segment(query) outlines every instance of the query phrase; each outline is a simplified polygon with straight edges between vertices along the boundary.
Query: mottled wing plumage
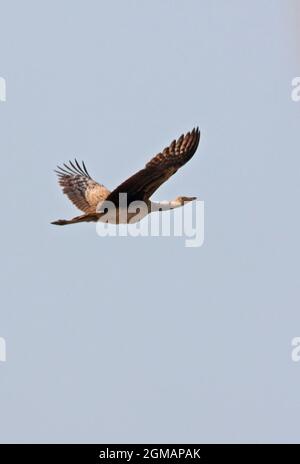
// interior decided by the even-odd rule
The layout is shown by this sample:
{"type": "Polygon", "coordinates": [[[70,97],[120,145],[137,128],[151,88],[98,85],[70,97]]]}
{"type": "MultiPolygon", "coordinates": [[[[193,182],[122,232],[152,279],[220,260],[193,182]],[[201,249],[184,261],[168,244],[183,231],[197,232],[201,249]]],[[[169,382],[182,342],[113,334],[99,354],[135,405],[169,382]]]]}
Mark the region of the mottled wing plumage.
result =
{"type": "Polygon", "coordinates": [[[61,186],[63,191],[78,209],[86,213],[94,213],[98,204],[102,201],[106,199],[110,192],[110,191],[103,186],[92,179],[89,174],[85,166],[84,162],[82,162],[82,167],[75,159],[75,164],[70,161],[69,165],[63,164],[64,168],[58,166],[57,172],[59,185],[61,186]]]}
{"type": "Polygon", "coordinates": [[[146,164],[145,168],[139,171],[124,182],[119,186],[107,197],[107,201],[111,201],[117,205],[119,201],[119,193],[127,193],[127,199],[128,203],[137,200],[147,201],[158,188],[182,166],[190,160],[196,151],[200,140],[200,130],[196,128],[189,132],[185,135],[181,135],[177,141],[175,140],[160,153],[155,156],[146,164]]]}

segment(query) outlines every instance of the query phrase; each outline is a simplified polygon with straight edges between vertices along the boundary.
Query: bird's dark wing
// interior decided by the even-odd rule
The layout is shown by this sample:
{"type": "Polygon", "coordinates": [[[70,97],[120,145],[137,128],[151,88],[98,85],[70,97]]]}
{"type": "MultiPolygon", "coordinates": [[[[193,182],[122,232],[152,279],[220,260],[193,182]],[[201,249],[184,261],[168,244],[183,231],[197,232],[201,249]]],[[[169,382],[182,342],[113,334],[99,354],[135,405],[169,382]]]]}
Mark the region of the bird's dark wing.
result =
{"type": "Polygon", "coordinates": [[[58,181],[63,191],[73,203],[79,209],[86,213],[92,213],[96,211],[97,206],[101,201],[105,200],[110,193],[110,191],[103,186],[92,179],[89,174],[85,166],[84,162],[82,162],[82,167],[75,159],[75,164],[69,161],[69,165],[65,164],[63,168],[58,166],[58,170],[55,170],[58,176],[58,181]]]}
{"type": "Polygon", "coordinates": [[[110,193],[106,199],[108,201],[112,201],[115,205],[119,205],[119,193],[127,193],[127,200],[128,204],[133,201],[147,201],[158,188],[182,166],[190,160],[196,151],[200,140],[200,132],[198,128],[194,128],[191,132],[181,136],[149,161],[144,168],[129,178],[110,193]]]}

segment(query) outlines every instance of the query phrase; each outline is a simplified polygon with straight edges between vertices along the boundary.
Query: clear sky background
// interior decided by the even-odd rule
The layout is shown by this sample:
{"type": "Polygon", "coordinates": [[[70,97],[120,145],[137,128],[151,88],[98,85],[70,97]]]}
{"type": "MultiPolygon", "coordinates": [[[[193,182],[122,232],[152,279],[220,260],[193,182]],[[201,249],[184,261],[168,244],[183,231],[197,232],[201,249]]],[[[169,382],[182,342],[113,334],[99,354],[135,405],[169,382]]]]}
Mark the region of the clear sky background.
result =
{"type": "Polygon", "coordinates": [[[1,207],[1,286],[0,335],[7,340],[7,363],[0,363],[0,442],[196,443],[203,442],[299,442],[300,364],[291,361],[291,338],[300,335],[299,286],[299,183],[300,155],[299,126],[300,104],[291,100],[291,79],[300,75],[299,42],[300,1],[284,0],[179,1],[174,0],[62,1],[0,1],[0,74],[7,81],[7,102],[0,103],[1,207]],[[202,138],[196,157],[155,194],[155,199],[167,199],[182,195],[195,195],[205,201],[205,244],[200,248],[185,248],[182,238],[99,238],[92,223],[61,228],[50,225],[51,220],[75,216],[79,213],[62,195],[52,171],[55,165],[76,157],[84,159],[92,176],[112,189],[176,137],[196,125],[201,128],[202,138]]]}

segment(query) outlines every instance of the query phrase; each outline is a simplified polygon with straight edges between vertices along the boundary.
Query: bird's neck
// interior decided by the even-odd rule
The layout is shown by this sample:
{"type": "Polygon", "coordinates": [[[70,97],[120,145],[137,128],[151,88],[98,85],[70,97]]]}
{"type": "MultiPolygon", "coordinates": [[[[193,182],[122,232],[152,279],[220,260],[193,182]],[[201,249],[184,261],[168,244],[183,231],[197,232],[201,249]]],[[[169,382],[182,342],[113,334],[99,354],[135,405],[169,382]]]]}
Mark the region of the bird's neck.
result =
{"type": "Polygon", "coordinates": [[[176,200],[167,201],[166,199],[166,201],[156,202],[152,202],[151,200],[151,210],[152,212],[159,211],[166,211],[171,210],[180,206],[176,200]]]}

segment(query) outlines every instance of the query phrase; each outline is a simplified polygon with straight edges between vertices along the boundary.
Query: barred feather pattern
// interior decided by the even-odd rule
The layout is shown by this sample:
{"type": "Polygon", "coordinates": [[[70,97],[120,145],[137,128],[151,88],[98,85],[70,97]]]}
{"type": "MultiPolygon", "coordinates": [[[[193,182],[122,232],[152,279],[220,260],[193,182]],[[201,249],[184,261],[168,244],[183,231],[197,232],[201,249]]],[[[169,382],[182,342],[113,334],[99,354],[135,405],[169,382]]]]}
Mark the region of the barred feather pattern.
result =
{"type": "Polygon", "coordinates": [[[63,167],[58,166],[56,172],[58,176],[58,181],[63,191],[78,209],[88,214],[95,212],[98,204],[106,199],[110,192],[107,188],[93,180],[87,170],[83,161],[81,166],[75,158],[75,162],[69,161],[69,165],[63,163],[63,167]]]}

